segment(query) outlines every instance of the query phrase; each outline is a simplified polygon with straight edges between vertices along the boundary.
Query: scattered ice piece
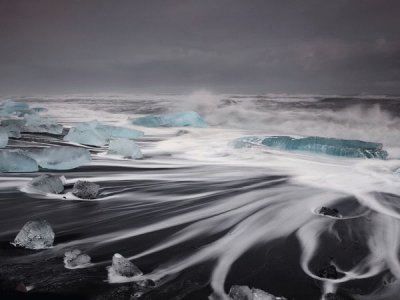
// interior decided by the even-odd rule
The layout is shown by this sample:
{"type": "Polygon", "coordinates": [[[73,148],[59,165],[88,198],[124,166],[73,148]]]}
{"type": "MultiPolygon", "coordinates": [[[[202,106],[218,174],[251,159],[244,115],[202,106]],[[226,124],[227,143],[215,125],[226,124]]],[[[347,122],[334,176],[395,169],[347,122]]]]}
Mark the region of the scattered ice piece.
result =
{"type": "Polygon", "coordinates": [[[207,124],[203,118],[197,113],[193,111],[188,111],[184,112],[180,112],[161,115],[150,115],[142,117],[135,118],[131,120],[133,124],[148,127],[207,127],[207,124]]]}
{"type": "Polygon", "coordinates": [[[43,118],[37,115],[32,114],[34,115],[25,115],[24,120],[25,118],[25,125],[23,129],[24,132],[47,133],[55,134],[59,135],[62,134],[63,128],[63,126],[49,119],[43,118]]]}
{"type": "Polygon", "coordinates": [[[85,164],[89,163],[91,159],[90,152],[86,149],[77,147],[63,146],[54,146],[38,150],[27,151],[25,154],[36,160],[39,166],[46,169],[57,170],[66,170],[75,168],[85,164]]]}
{"type": "Polygon", "coordinates": [[[232,285],[230,289],[229,294],[228,296],[233,300],[286,300],[286,298],[282,297],[277,297],[262,290],[253,288],[251,289],[247,286],[232,285]]]}
{"type": "Polygon", "coordinates": [[[89,255],[83,253],[79,250],[78,249],[74,249],[74,250],[66,252],[64,258],[64,264],[66,268],[75,268],[81,266],[87,265],[91,263],[91,259],[89,255]]]}
{"type": "Polygon", "coordinates": [[[100,187],[98,184],[87,181],[83,181],[79,180],[73,186],[72,194],[82,199],[94,199],[98,196],[100,187]]]}
{"type": "Polygon", "coordinates": [[[0,172],[38,172],[38,165],[36,161],[32,158],[27,155],[25,151],[19,150],[0,150],[0,172]]]}
{"type": "Polygon", "coordinates": [[[30,183],[30,186],[42,192],[49,193],[58,194],[63,192],[64,191],[64,187],[65,177],[63,176],[58,176],[46,174],[44,174],[32,179],[30,183]]]}
{"type": "Polygon", "coordinates": [[[321,207],[318,212],[318,214],[340,218],[342,216],[338,213],[340,212],[336,209],[335,208],[321,207]]]}
{"type": "Polygon", "coordinates": [[[141,275],[143,274],[141,270],[138,268],[131,262],[120,254],[116,253],[113,257],[112,260],[112,265],[109,270],[109,272],[111,272],[117,275],[125,277],[131,277],[141,275]]]}
{"type": "Polygon", "coordinates": [[[105,145],[108,141],[107,137],[103,135],[94,128],[88,126],[84,126],[80,125],[77,127],[71,127],[68,133],[63,139],[66,141],[77,143],[85,145],[96,146],[101,146],[105,145]]]}
{"type": "Polygon", "coordinates": [[[53,246],[54,239],[55,235],[50,225],[47,221],[43,220],[37,221],[29,221],[25,224],[16,237],[13,243],[13,245],[35,250],[48,248],[53,246]]]}
{"type": "Polygon", "coordinates": [[[255,144],[262,145],[272,148],[289,151],[300,151],[317,153],[321,153],[329,155],[357,158],[367,158],[386,159],[388,155],[386,151],[382,149],[383,145],[379,143],[368,142],[356,140],[351,140],[331,138],[317,137],[294,138],[289,136],[270,136],[268,137],[245,137],[234,140],[233,144],[237,148],[250,147],[255,144]],[[259,139],[262,139],[261,144],[259,144],[259,139]]]}
{"type": "Polygon", "coordinates": [[[64,140],[81,144],[93,146],[102,146],[108,143],[109,139],[113,138],[125,138],[134,139],[142,137],[144,134],[144,132],[133,129],[102,124],[97,121],[92,121],[88,122],[82,123],[76,127],[72,127],[64,138],[64,140]]]}
{"type": "Polygon", "coordinates": [[[129,158],[138,159],[143,157],[143,155],[138,145],[134,142],[130,140],[126,139],[114,139],[110,141],[108,153],[111,154],[115,154],[123,156],[129,158]]]}
{"type": "Polygon", "coordinates": [[[4,130],[0,130],[0,148],[5,148],[7,146],[8,142],[8,133],[4,130]]]}

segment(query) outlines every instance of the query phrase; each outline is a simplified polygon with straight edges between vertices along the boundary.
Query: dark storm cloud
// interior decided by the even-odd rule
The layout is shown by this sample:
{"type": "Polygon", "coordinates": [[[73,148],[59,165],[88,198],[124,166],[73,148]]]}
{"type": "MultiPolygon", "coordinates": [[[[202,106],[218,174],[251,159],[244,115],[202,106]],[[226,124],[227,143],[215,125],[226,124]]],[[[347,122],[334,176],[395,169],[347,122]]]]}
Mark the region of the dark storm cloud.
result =
{"type": "Polygon", "coordinates": [[[181,91],[204,87],[217,91],[250,92],[391,93],[400,92],[400,0],[336,0],[332,1],[310,0],[300,1],[272,0],[179,0],[170,1],[98,0],[0,0],[0,87],[2,91],[25,92],[127,91],[138,89],[145,91],[181,91]]]}

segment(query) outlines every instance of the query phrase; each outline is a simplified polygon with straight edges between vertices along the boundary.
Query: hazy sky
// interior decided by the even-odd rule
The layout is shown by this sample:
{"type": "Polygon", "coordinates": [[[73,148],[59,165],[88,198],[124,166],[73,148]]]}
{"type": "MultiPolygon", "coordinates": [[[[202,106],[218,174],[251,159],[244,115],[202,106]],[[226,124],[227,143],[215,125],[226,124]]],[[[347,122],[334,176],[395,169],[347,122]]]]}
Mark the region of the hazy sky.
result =
{"type": "Polygon", "coordinates": [[[336,93],[400,93],[400,0],[171,0],[0,0],[0,93],[101,92],[123,92],[139,90],[145,92],[178,92],[204,88],[217,92],[261,93],[265,92],[336,93]]]}

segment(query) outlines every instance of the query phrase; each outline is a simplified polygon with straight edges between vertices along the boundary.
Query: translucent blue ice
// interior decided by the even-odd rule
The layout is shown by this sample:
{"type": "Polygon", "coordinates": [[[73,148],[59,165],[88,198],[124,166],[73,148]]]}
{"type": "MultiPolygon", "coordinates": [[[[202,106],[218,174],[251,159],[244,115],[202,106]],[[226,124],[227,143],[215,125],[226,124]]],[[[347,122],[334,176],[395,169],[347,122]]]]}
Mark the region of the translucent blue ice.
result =
{"type": "Polygon", "coordinates": [[[369,158],[386,159],[388,155],[386,151],[382,149],[383,145],[379,143],[368,142],[356,140],[351,140],[331,138],[317,137],[295,138],[288,136],[253,137],[247,137],[236,139],[234,142],[234,146],[238,148],[249,147],[253,145],[263,145],[272,148],[288,151],[296,151],[318,153],[330,155],[357,158],[369,158]]]}
{"type": "Polygon", "coordinates": [[[45,149],[27,151],[24,153],[36,161],[40,167],[47,169],[54,170],[64,170],[73,169],[85,164],[89,163],[91,160],[90,152],[86,149],[82,148],[65,146],[52,146],[54,147],[44,148],[45,149]]]}
{"type": "Polygon", "coordinates": [[[96,121],[91,121],[89,122],[82,123],[75,127],[71,128],[68,134],[64,138],[64,140],[77,143],[94,146],[102,146],[108,143],[110,138],[123,138],[136,139],[141,137],[145,134],[143,132],[133,129],[109,125],[100,123],[96,121]]]}
{"type": "Polygon", "coordinates": [[[124,157],[136,159],[142,158],[144,156],[143,155],[138,145],[134,142],[130,140],[126,139],[114,139],[110,141],[108,153],[111,154],[115,154],[120,155],[124,157]]]}
{"type": "Polygon", "coordinates": [[[150,115],[142,117],[135,118],[131,120],[133,124],[148,127],[207,127],[207,124],[203,118],[197,113],[193,111],[188,111],[184,112],[180,112],[161,115],[150,115]]]}
{"type": "Polygon", "coordinates": [[[0,150],[0,172],[38,172],[38,165],[36,161],[32,158],[27,155],[25,151],[19,150],[0,150]]]}

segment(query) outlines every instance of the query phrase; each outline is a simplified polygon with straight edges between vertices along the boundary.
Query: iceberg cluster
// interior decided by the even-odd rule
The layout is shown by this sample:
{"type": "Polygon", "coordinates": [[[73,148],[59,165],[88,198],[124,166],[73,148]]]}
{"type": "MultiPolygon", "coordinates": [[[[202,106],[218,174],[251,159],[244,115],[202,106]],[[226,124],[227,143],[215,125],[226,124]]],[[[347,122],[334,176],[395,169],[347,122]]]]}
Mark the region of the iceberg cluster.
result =
{"type": "Polygon", "coordinates": [[[116,275],[126,277],[131,277],[141,275],[143,274],[142,271],[131,262],[120,254],[116,253],[113,257],[112,260],[112,264],[110,268],[109,269],[109,276],[116,275]]]}
{"type": "Polygon", "coordinates": [[[91,257],[88,255],[83,253],[79,250],[78,249],[74,249],[74,250],[66,252],[64,258],[64,263],[65,267],[69,269],[83,266],[87,265],[91,263],[91,257]]]}
{"type": "Polygon", "coordinates": [[[65,177],[63,176],[57,176],[46,174],[44,174],[32,179],[29,185],[35,189],[42,192],[47,193],[59,194],[63,192],[64,191],[64,187],[65,177]]]}
{"type": "Polygon", "coordinates": [[[54,239],[55,235],[50,225],[47,221],[43,220],[37,221],[28,221],[23,227],[18,234],[14,240],[13,245],[26,248],[35,250],[40,249],[45,249],[53,246],[54,239]]]}
{"type": "Polygon", "coordinates": [[[207,124],[203,118],[197,113],[193,111],[188,111],[184,112],[180,112],[161,115],[150,115],[142,117],[131,119],[132,124],[148,127],[207,127],[207,124]]]}
{"type": "Polygon", "coordinates": [[[115,154],[120,155],[127,158],[139,159],[143,157],[143,155],[138,145],[134,142],[130,140],[124,139],[114,139],[110,141],[108,153],[111,154],[115,154]]]}
{"type": "Polygon", "coordinates": [[[54,146],[37,150],[0,150],[0,172],[37,172],[39,166],[44,169],[59,170],[66,170],[75,168],[90,162],[91,159],[90,152],[86,149],[76,147],[62,146],[54,146]]]}
{"type": "Polygon", "coordinates": [[[64,140],[71,142],[87,145],[94,146],[102,146],[108,143],[111,138],[119,138],[136,139],[141,137],[145,134],[143,132],[133,129],[127,128],[108,125],[100,123],[96,121],[92,121],[88,122],[82,123],[76,127],[72,127],[64,138],[64,140]]]}
{"type": "Polygon", "coordinates": [[[351,140],[331,138],[317,137],[294,138],[289,136],[278,136],[260,137],[255,136],[251,137],[247,137],[236,139],[233,143],[236,148],[250,147],[254,145],[263,145],[272,148],[289,151],[297,151],[319,153],[330,155],[357,158],[367,158],[386,159],[388,155],[386,151],[382,149],[383,145],[379,143],[368,142],[356,140],[351,140]]]}
{"type": "Polygon", "coordinates": [[[235,300],[286,300],[286,298],[282,297],[277,297],[262,290],[254,288],[250,288],[246,286],[233,285],[230,289],[229,294],[230,299],[235,300]]]}

